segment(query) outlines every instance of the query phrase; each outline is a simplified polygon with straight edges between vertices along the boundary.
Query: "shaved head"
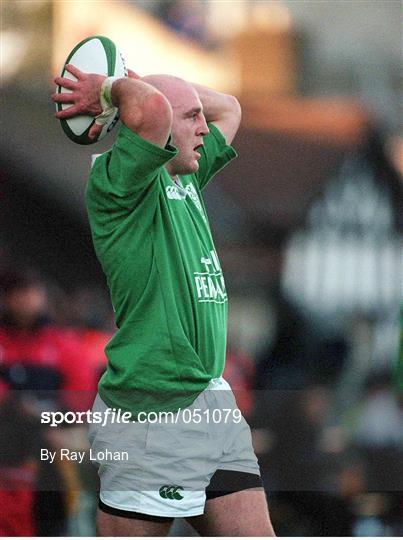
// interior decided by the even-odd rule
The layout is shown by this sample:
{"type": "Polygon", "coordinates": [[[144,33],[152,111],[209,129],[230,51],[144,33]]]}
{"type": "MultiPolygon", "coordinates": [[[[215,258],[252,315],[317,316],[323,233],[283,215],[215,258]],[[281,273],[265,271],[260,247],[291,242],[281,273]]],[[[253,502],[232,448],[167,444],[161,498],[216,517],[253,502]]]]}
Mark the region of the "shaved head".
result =
{"type": "Polygon", "coordinates": [[[143,81],[153,86],[163,94],[168,100],[173,108],[175,108],[183,104],[184,100],[190,96],[194,96],[198,98],[198,95],[193,86],[181,78],[170,75],[160,74],[155,75],[148,75],[142,78],[143,81]]]}

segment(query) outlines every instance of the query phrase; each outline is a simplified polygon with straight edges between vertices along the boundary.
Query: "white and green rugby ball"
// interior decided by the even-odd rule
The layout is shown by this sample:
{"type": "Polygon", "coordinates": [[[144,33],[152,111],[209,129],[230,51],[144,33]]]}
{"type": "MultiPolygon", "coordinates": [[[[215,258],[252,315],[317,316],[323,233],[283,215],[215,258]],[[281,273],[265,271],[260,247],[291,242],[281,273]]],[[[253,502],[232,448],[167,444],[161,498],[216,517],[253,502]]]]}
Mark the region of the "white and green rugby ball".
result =
{"type": "MultiPolygon", "coordinates": [[[[71,51],[64,64],[61,76],[76,81],[77,79],[65,69],[66,64],[71,64],[83,72],[88,73],[94,73],[107,76],[123,77],[127,76],[127,71],[122,57],[119,51],[113,42],[109,38],[102,36],[92,36],[82,41],[71,51]]],[[[113,128],[118,120],[118,112],[116,112],[104,126],[100,134],[96,140],[92,140],[88,138],[88,133],[95,120],[92,116],[81,115],[68,119],[64,119],[60,120],[62,128],[67,136],[73,141],[79,144],[86,145],[99,141],[105,137],[113,128]]],[[[64,104],[56,103],[57,112],[73,106],[70,104],[64,104]]],[[[58,86],[57,93],[71,93],[72,91],[62,87],[58,86]]]]}

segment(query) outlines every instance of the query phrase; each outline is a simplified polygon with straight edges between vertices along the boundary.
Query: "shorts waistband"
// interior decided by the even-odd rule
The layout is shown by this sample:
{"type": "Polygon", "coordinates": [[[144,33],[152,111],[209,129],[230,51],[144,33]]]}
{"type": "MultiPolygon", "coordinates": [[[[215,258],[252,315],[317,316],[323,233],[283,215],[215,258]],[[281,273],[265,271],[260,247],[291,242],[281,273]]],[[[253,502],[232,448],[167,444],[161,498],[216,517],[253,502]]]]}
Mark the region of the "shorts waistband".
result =
{"type": "Polygon", "coordinates": [[[214,378],[210,380],[209,384],[206,389],[207,390],[230,390],[230,387],[229,383],[222,377],[218,377],[220,378],[214,378]]]}

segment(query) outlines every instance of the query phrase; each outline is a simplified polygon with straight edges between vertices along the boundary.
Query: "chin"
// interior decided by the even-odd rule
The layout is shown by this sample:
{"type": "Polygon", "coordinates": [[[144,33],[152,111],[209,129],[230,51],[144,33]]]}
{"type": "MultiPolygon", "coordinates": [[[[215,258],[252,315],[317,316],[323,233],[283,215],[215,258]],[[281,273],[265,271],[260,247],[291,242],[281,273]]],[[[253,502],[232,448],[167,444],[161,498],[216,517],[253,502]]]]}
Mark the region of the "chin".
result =
{"type": "Polygon", "coordinates": [[[198,171],[199,167],[199,165],[197,161],[181,167],[181,169],[177,171],[177,174],[181,175],[185,175],[194,173],[198,171]]]}
{"type": "Polygon", "coordinates": [[[196,160],[190,165],[191,171],[192,173],[197,172],[199,168],[199,164],[197,160],[196,160]]]}

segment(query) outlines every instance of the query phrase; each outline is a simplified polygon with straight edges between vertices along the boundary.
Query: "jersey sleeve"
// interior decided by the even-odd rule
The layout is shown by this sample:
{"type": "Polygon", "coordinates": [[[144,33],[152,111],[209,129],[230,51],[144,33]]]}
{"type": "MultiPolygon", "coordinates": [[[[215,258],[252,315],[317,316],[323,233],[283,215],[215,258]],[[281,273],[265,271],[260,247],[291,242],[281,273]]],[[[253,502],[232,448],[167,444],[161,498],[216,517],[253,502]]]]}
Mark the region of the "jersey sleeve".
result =
{"type": "Polygon", "coordinates": [[[118,136],[112,149],[96,159],[90,174],[89,189],[93,188],[91,192],[91,197],[106,196],[111,204],[115,204],[121,207],[132,208],[142,200],[145,191],[152,190],[161,167],[169,161],[177,154],[177,150],[172,146],[168,145],[165,149],[155,145],[141,137],[122,124],[118,136]]]}
{"type": "Polygon", "coordinates": [[[223,135],[219,129],[213,124],[209,122],[209,134],[203,138],[204,146],[200,149],[201,157],[199,160],[199,168],[196,174],[197,182],[198,180],[199,189],[203,189],[216,173],[224,167],[237,156],[235,149],[231,146],[227,144],[223,135]]]}

